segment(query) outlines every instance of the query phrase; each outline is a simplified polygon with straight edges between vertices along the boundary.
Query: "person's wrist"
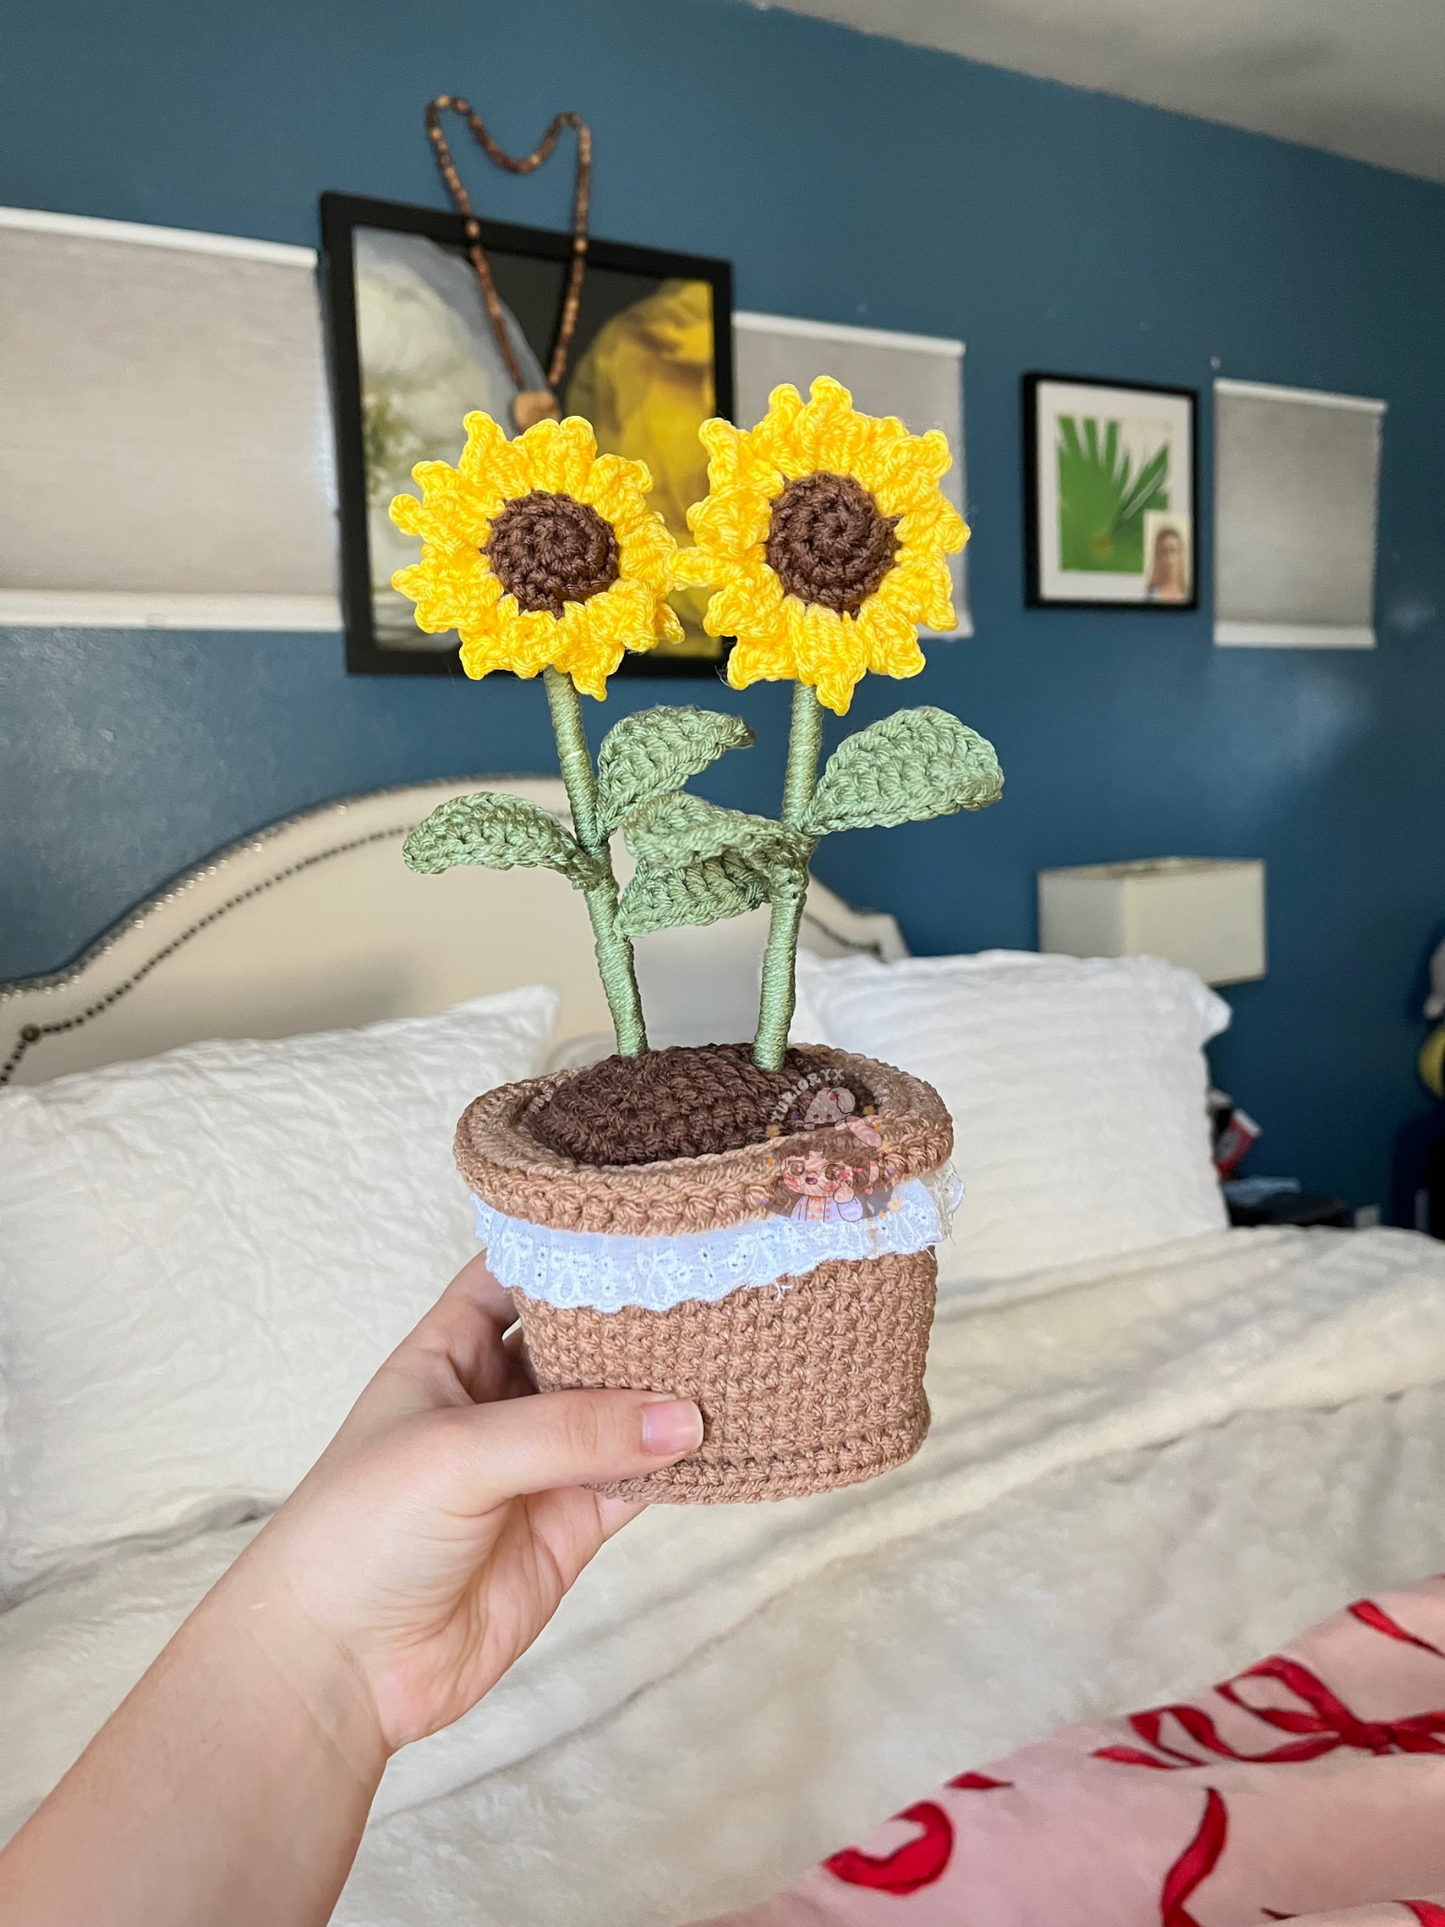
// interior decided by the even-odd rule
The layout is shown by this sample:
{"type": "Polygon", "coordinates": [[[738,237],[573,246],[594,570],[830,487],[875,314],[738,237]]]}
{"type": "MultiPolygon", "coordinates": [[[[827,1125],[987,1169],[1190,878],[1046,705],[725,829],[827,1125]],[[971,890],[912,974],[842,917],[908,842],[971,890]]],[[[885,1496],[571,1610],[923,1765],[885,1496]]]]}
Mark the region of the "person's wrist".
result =
{"type": "Polygon", "coordinates": [[[259,1692],[274,1701],[282,1718],[288,1709],[369,1793],[374,1791],[392,1750],[384,1733],[370,1686],[357,1659],[335,1635],[320,1625],[296,1602],[281,1561],[269,1558],[265,1540],[258,1540],[241,1558],[207,1600],[207,1607],[225,1619],[229,1634],[249,1661],[259,1692]]]}

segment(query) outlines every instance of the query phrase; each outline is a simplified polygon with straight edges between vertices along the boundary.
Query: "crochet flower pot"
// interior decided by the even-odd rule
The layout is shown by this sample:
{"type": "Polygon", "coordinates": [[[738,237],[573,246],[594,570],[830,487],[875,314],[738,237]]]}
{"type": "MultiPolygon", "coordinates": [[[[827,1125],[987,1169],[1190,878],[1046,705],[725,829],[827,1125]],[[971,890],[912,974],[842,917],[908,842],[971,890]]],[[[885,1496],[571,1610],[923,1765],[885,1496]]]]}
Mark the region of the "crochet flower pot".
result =
{"type": "Polygon", "coordinates": [[[648,495],[647,467],[604,449],[584,419],[540,420],[512,441],[489,416],[470,414],[460,463],[422,462],[413,471],[423,494],[393,500],[392,521],[422,542],[421,560],[392,577],[427,633],[457,631],[462,669],[476,679],[502,668],[543,681],[571,811],[568,822],[516,797],[482,793],[446,801],[405,840],[411,868],[548,866],[584,895],[619,1053],[600,1064],[479,1097],[459,1124],[456,1158],[477,1199],[480,1239],[495,1275],[513,1291],[541,1388],[639,1387],[700,1404],[706,1436],[694,1457],[614,1489],[636,1498],[705,1502],[789,1497],[861,1480],[909,1458],[928,1428],[922,1379],[939,1241],[953,1204],[950,1119],[930,1086],[884,1065],[820,1049],[789,1050],[796,951],[814,850],[825,835],[980,810],[998,799],[1003,781],[991,744],[945,711],[925,706],[884,717],[824,750],[824,709],[843,717],[865,673],[907,678],[925,668],[916,627],[954,628],[948,561],[968,532],[939,486],[951,460],[945,437],[858,412],[841,384],[819,376],[808,401],[783,384],[752,431],[716,418],[700,424],[710,489],[686,514],[695,545],[681,552],[648,495]],[[776,818],[718,806],[685,785],[754,737],[740,717],[671,704],[623,715],[592,749],[579,696],[603,700],[625,653],[675,645],[684,635],[668,595],[705,589],[707,633],[734,639],[726,673],[733,688],[779,679],[794,683],[781,807],[776,818]],[[767,905],[769,923],[753,1044],[650,1051],[634,962],[634,939],[674,927],[708,925],[767,905]],[[613,865],[619,836],[636,862],[624,889],[613,865]]]}
{"type": "Polygon", "coordinates": [[[759,1073],[742,1046],[663,1051],[503,1087],[476,1099],[459,1121],[455,1158],[478,1202],[478,1232],[495,1275],[512,1290],[540,1388],[642,1388],[697,1400],[706,1427],[700,1452],[655,1474],[602,1488],[629,1499],[698,1504],[786,1498],[857,1482],[904,1462],[922,1445],[930,1419],[922,1381],[935,1292],[934,1244],[946,1231],[954,1197],[949,1113],[930,1085],[878,1062],[822,1048],[789,1051],[782,1073],[759,1073]],[[631,1163],[586,1161],[557,1147],[566,1142],[589,1155],[633,1156],[631,1163]],[[688,1141],[688,1154],[645,1158],[669,1141],[688,1141]]]}

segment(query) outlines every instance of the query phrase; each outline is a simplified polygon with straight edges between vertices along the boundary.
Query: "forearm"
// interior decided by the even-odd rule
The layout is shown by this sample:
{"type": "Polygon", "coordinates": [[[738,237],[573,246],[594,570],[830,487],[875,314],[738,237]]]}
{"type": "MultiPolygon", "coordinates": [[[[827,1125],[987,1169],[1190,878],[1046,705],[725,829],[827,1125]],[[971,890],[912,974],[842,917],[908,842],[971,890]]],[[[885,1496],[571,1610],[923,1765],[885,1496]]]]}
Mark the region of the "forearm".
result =
{"type": "Polygon", "coordinates": [[[353,1859],[386,1756],[362,1688],[327,1643],[268,1588],[265,1561],[244,1559],[191,1617],[80,1759],[0,1857],[0,1918],[38,1927],[307,1927],[327,1921],[353,1859]]]}
{"type": "Polygon", "coordinates": [[[34,1927],[323,1927],[345,1882],[389,1753],[462,1717],[538,1634],[585,1564],[639,1508],[591,1488],[644,1475],[700,1445],[704,1423],[695,1403],[646,1392],[580,1391],[538,1396],[504,1339],[514,1307],[481,1260],[474,1260],[372,1381],[321,1460],[200,1607],[0,1859],[0,1921],[34,1927]]]}

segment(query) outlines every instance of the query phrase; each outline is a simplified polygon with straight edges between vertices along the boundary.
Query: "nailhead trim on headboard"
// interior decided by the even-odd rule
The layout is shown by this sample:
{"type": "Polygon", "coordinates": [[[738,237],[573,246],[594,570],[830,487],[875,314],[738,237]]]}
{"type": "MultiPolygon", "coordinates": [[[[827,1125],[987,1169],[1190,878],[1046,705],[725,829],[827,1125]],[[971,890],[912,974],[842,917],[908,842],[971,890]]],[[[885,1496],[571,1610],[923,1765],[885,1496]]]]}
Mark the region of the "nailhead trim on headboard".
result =
{"type": "Polygon", "coordinates": [[[0,1067],[0,1088],[7,1084],[30,1049],[44,1038],[73,1030],[99,1015],[139,984],[150,972],[194,937],[233,909],[291,877],[339,855],[384,840],[402,838],[413,825],[405,823],[369,833],[297,861],[235,895],[187,927],[124,980],[91,1005],[63,1020],[22,1026],[13,1050],[0,1067]]]}

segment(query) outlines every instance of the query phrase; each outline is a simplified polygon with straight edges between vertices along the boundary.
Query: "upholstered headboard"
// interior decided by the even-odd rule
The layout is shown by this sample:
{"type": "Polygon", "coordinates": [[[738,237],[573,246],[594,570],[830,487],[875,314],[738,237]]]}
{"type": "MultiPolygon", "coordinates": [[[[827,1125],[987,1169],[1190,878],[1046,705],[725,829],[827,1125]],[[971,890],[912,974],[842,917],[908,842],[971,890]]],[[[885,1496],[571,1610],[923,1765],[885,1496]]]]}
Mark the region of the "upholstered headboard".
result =
{"type": "MultiPolygon", "coordinates": [[[[547,870],[456,869],[437,876],[415,876],[403,864],[399,847],[410,829],[448,796],[486,787],[526,797],[567,820],[566,792],[556,778],[492,776],[448,779],[361,794],[310,810],[258,831],[187,870],[104,934],[70,968],[0,986],[0,1081],[31,1083],[211,1037],[275,1037],[436,1011],[475,996],[533,982],[551,983],[562,993],[559,1041],[609,1029],[582,898],[547,870]]],[[[727,924],[662,933],[637,944],[638,973],[655,1043],[741,1038],[750,1031],[766,912],[727,924]]],[[[810,889],[802,942],[825,956],[862,952],[889,958],[907,954],[896,923],[887,915],[858,913],[815,880],[810,889]]],[[[618,850],[619,875],[631,873],[625,851],[618,850]]]]}

